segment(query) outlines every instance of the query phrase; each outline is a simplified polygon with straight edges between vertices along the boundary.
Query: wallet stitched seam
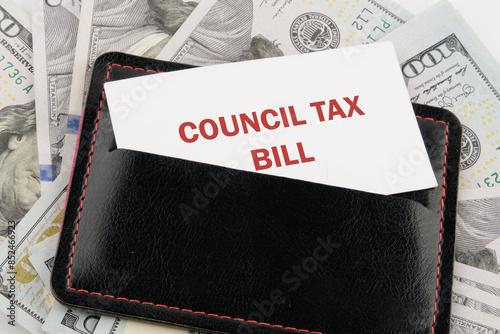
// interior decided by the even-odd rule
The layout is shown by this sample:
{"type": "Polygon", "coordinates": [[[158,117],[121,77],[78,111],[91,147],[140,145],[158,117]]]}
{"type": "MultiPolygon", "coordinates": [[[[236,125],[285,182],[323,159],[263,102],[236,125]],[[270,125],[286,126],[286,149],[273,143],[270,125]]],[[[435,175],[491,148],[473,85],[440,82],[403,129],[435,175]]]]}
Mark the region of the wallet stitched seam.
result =
{"type": "MultiPolygon", "coordinates": [[[[67,288],[72,291],[79,292],[125,301],[166,308],[186,312],[233,320],[281,328],[314,334],[322,334],[321,332],[295,328],[255,321],[256,320],[248,320],[198,311],[196,311],[160,304],[156,304],[149,302],[144,302],[111,295],[107,295],[97,292],[90,292],[84,289],[78,289],[70,287],[71,272],[79,227],[87,185],[87,181],[90,174],[90,167],[92,163],[92,156],[94,152],[94,147],[96,140],[96,135],[101,112],[105,98],[105,92],[103,88],[99,104],[95,125],[93,132],[91,148],[89,154],[89,160],[87,165],[85,179],[81,197],[77,220],[71,250],[70,263],[68,268],[67,283],[67,288]]],[[[446,195],[446,171],[447,155],[449,124],[444,121],[417,116],[415,117],[419,118],[445,124],[446,128],[445,150],[443,168],[443,181],[441,203],[441,212],[439,236],[438,251],[438,259],[436,283],[435,297],[432,332],[434,334],[438,310],[439,292],[439,287],[442,247],[443,240],[442,236],[444,216],[444,203],[446,195]]],[[[113,67],[119,67],[153,73],[164,73],[159,71],[145,69],[113,63],[108,66],[105,82],[109,81],[110,72],[113,67]]]]}
{"type": "Polygon", "coordinates": [[[426,120],[431,120],[435,122],[446,124],[445,149],[443,167],[443,181],[441,203],[441,207],[440,228],[439,232],[438,255],[438,261],[437,270],[436,285],[435,298],[433,320],[432,330],[432,334],[434,334],[437,315],[438,311],[439,291],[440,270],[443,238],[442,238],[444,215],[444,203],[446,195],[446,168],[448,149],[447,150],[448,145],[449,125],[447,122],[437,120],[430,118],[423,118],[419,116],[415,117],[420,118],[426,120]]]}

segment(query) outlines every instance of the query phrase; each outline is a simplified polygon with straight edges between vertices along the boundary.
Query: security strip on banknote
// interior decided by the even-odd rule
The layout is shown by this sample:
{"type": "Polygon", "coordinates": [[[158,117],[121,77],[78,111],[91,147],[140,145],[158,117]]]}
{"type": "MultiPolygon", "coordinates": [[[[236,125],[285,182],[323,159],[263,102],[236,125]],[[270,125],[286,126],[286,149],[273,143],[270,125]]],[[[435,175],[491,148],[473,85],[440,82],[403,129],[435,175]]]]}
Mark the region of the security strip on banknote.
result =
{"type": "Polygon", "coordinates": [[[38,131],[38,137],[40,154],[44,156],[44,161],[41,165],[42,171],[42,181],[52,182],[59,173],[61,168],[63,148],[67,131],[70,135],[77,135],[80,115],[70,115],[68,109],[78,25],[79,21],[80,1],[67,0],[59,1],[40,0],[35,2],[35,11],[33,15],[35,59],[37,70],[35,74],[36,86],[37,122],[43,125],[45,131],[38,131]]]}
{"type": "MultiPolygon", "coordinates": [[[[77,122],[80,118],[88,87],[93,65],[98,56],[106,52],[116,51],[145,56],[144,51],[159,45],[164,45],[169,39],[169,33],[164,32],[164,28],[170,31],[175,28],[165,26],[163,22],[159,22],[153,17],[160,13],[157,7],[152,8],[148,1],[94,0],[89,0],[82,3],[78,29],[75,55],[69,100],[69,118],[74,121],[68,124],[72,126],[67,131],[63,148],[63,155],[62,168],[70,168],[73,160],[78,128],[77,122]]],[[[167,0],[167,5],[171,2],[172,6],[159,6],[163,8],[170,8],[175,5],[181,5],[185,3],[181,0],[167,0]]],[[[180,25],[187,16],[176,17],[176,21],[180,25]]],[[[189,13],[194,8],[192,1],[185,5],[190,8],[189,13]]],[[[151,1],[153,5],[159,1],[151,1]]]]}

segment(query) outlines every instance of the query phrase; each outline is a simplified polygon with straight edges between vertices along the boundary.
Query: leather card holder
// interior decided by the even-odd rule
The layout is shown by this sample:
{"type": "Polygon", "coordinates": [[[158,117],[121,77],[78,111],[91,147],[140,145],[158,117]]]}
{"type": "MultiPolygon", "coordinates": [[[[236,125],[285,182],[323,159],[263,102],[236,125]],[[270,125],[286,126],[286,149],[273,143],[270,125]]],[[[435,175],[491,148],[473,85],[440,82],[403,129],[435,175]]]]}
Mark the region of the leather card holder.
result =
{"type": "Polygon", "coordinates": [[[115,53],[100,56],[95,65],[81,127],[56,258],[51,278],[54,295],[64,304],[105,313],[211,331],[243,334],[260,333],[448,333],[449,327],[457,188],[461,139],[461,125],[454,115],[446,110],[415,104],[414,110],[438,184],[435,188],[387,196],[232,169],[116,148],[103,84],[108,81],[153,73],[186,69],[190,66],[115,53]]]}

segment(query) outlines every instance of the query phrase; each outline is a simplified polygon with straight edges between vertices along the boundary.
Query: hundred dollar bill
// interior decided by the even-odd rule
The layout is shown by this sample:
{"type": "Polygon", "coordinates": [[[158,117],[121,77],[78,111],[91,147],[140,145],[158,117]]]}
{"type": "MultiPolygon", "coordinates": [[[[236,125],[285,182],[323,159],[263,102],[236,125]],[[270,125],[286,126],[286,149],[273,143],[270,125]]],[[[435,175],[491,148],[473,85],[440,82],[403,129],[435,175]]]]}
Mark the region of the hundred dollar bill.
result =
{"type": "Polygon", "coordinates": [[[461,155],[460,189],[485,188],[500,184],[500,119],[499,115],[500,99],[499,89],[500,85],[500,67],[474,35],[458,12],[448,2],[440,2],[383,39],[393,41],[399,58],[412,102],[442,107],[452,111],[459,119],[463,126],[463,131],[461,155]]]}
{"type": "MultiPolygon", "coordinates": [[[[109,334],[133,334],[137,333],[146,334],[201,334],[201,333],[189,330],[185,328],[172,326],[168,325],[162,325],[131,320],[124,320],[120,318],[116,318],[113,329],[109,334]]],[[[100,321],[96,328],[96,332],[102,333],[101,327],[109,327],[109,319],[106,319],[106,321],[100,321]]]]}
{"type": "Polygon", "coordinates": [[[131,320],[127,320],[124,326],[118,327],[116,331],[111,332],[108,334],[133,334],[137,333],[146,334],[209,334],[209,332],[202,332],[195,330],[182,327],[178,327],[169,325],[161,325],[152,323],[148,323],[131,320]]]}
{"type": "MultiPolygon", "coordinates": [[[[468,307],[473,308],[484,314],[487,314],[498,318],[500,310],[500,296],[497,295],[498,289],[478,282],[471,279],[464,279],[454,275],[453,292],[453,301],[468,307]],[[468,298],[463,296],[470,296],[473,298],[468,298]],[[459,287],[458,284],[462,284],[462,287],[459,287]],[[464,292],[460,292],[459,290],[463,290],[464,292]]],[[[472,320],[479,320],[481,317],[473,318],[471,317],[472,320]]]]}
{"type": "Polygon", "coordinates": [[[59,235],[56,234],[33,246],[28,248],[29,257],[28,259],[46,287],[50,287],[50,277],[52,270],[56,252],[59,235]]]}
{"type": "MultiPolygon", "coordinates": [[[[500,316],[494,313],[500,308],[500,269],[499,265],[500,243],[500,187],[492,187],[488,188],[464,189],[459,190],[459,199],[457,207],[457,218],[454,275],[453,292],[454,303],[460,302],[465,306],[477,308],[477,315],[464,318],[456,317],[461,321],[454,323],[452,317],[452,326],[458,326],[485,329],[483,315],[494,316],[500,316]],[[473,298],[463,298],[459,296],[469,296],[473,298]]],[[[457,309],[454,304],[452,310],[457,309]]]]}
{"type": "Polygon", "coordinates": [[[0,311],[5,313],[14,321],[34,333],[42,333],[41,327],[45,321],[54,302],[53,297],[46,292],[45,286],[29,260],[28,248],[33,246],[58,233],[60,228],[62,212],[64,205],[67,188],[68,173],[61,173],[60,177],[56,179],[17,226],[9,229],[8,241],[0,245],[0,311]]]}
{"type": "Polygon", "coordinates": [[[115,334],[123,326],[122,323],[127,323],[119,318],[111,317],[71,308],[69,308],[57,302],[55,302],[42,328],[46,333],[59,334],[115,334]]]}
{"type": "MultiPolygon", "coordinates": [[[[181,0],[87,0],[82,3],[74,64],[69,106],[69,112],[72,117],[80,117],[90,81],[91,74],[96,58],[106,52],[118,51],[141,56],[154,57],[163,47],[196,6],[198,1],[185,2],[181,0]]],[[[76,134],[68,130],[63,151],[63,166],[71,166],[76,142],[76,134]]]]}
{"type": "Polygon", "coordinates": [[[33,72],[34,74],[30,16],[12,2],[8,1],[0,1],[0,199],[0,245],[7,235],[9,222],[18,223],[40,196],[40,172],[37,149],[37,135],[33,82],[33,72]]]}
{"type": "MultiPolygon", "coordinates": [[[[187,334],[187,330],[169,326],[156,325],[133,321],[115,317],[106,316],[96,313],[91,313],[84,311],[67,307],[55,301],[41,329],[49,333],[66,333],[70,334],[74,333],[113,334],[144,333],[187,334]]],[[[58,235],[54,235],[33,246],[28,248],[29,256],[29,260],[46,287],[50,287],[50,275],[57,245],[58,235]]]]}
{"type": "Polygon", "coordinates": [[[389,32],[402,25],[412,15],[389,0],[352,0],[332,1],[264,0],[245,0],[229,1],[203,0],[156,58],[201,66],[236,61],[319,51],[341,47],[371,43],[376,41],[389,32]]]}
{"type": "Polygon", "coordinates": [[[450,320],[450,334],[500,334],[500,323],[499,319],[491,315],[482,313],[482,312],[470,308],[458,303],[452,302],[452,314],[450,320]]]}
{"type": "MultiPolygon", "coordinates": [[[[70,334],[75,333],[86,333],[101,334],[113,333],[112,331],[120,328],[124,326],[127,321],[122,321],[118,318],[104,316],[66,307],[55,301],[41,329],[49,333],[66,333],[70,334]]],[[[58,233],[33,246],[28,248],[29,256],[29,260],[46,287],[50,287],[50,278],[58,240],[58,233]]]]}
{"type": "MultiPolygon", "coordinates": [[[[150,324],[142,322],[138,322],[115,317],[105,316],[76,309],[66,307],[56,301],[51,309],[41,329],[49,333],[66,333],[70,334],[75,333],[111,334],[152,333],[158,334],[162,333],[169,334],[188,334],[186,329],[169,326],[150,324]]],[[[29,256],[29,260],[46,287],[50,287],[50,275],[57,245],[58,235],[54,235],[33,246],[28,248],[29,256]]],[[[117,277],[117,282],[124,281],[117,277]]]]}
{"type": "Polygon", "coordinates": [[[496,274],[488,272],[463,264],[459,262],[454,262],[454,279],[470,286],[476,288],[492,295],[496,297],[500,298],[500,279],[499,274],[496,274]]]}
{"type": "MultiPolygon", "coordinates": [[[[479,275],[476,279],[480,281],[482,278],[489,277],[491,273],[497,277],[497,282],[499,282],[496,286],[500,288],[500,216],[500,186],[495,187],[476,189],[461,189],[459,192],[459,199],[457,207],[457,214],[455,250],[455,260],[460,263],[476,269],[484,274],[479,275]]],[[[454,272],[455,275],[466,278],[473,278],[470,271],[466,271],[464,266],[456,266],[454,272]]]]}
{"type": "Polygon", "coordinates": [[[110,334],[134,334],[138,333],[145,334],[209,334],[206,332],[201,332],[184,328],[167,325],[162,325],[151,323],[141,322],[133,320],[126,320],[119,318],[114,318],[106,317],[105,319],[101,318],[95,330],[94,334],[99,334],[103,333],[110,334]],[[109,328],[113,328],[110,331],[109,328]]]}
{"type": "Polygon", "coordinates": [[[500,298],[497,297],[480,290],[458,281],[454,279],[452,290],[452,302],[466,306],[470,308],[475,309],[483,313],[491,315],[500,318],[500,298]]]}
{"type": "Polygon", "coordinates": [[[79,310],[68,308],[56,302],[51,311],[42,329],[49,333],[64,333],[71,334],[75,333],[96,334],[134,334],[138,333],[145,334],[206,334],[208,333],[189,330],[185,328],[166,325],[162,325],[123,319],[116,317],[104,316],[97,314],[93,314],[79,310]]]}
{"type": "Polygon", "coordinates": [[[70,115],[68,111],[74,56],[75,51],[80,7],[80,0],[62,0],[58,1],[46,0],[37,0],[35,4],[37,8],[33,18],[34,34],[35,63],[37,70],[35,74],[36,103],[37,109],[37,121],[46,131],[39,131],[38,135],[41,175],[42,182],[52,182],[59,173],[62,160],[62,154],[65,137],[67,131],[74,135],[78,130],[80,115],[70,115]],[[42,151],[41,143],[44,147],[42,151]]]}
{"type": "Polygon", "coordinates": [[[473,288],[479,289],[500,299],[500,260],[499,256],[500,252],[499,246],[494,246],[500,242],[500,187],[491,187],[489,188],[463,189],[459,190],[459,199],[457,207],[457,218],[454,275],[455,279],[473,288]]]}
{"type": "MultiPolygon", "coordinates": [[[[132,321],[116,317],[117,318],[109,317],[102,317],[98,323],[95,329],[95,334],[99,333],[106,334],[123,334],[127,323],[132,321]]],[[[144,333],[142,330],[136,333],[144,333]]]]}

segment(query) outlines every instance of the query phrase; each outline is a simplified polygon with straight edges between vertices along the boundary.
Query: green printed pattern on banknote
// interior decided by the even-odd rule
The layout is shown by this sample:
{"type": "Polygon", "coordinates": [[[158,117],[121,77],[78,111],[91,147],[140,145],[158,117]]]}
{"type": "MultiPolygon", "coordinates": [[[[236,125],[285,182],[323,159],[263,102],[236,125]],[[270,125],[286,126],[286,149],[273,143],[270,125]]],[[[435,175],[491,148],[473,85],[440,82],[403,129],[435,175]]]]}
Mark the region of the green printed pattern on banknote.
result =
{"type": "Polygon", "coordinates": [[[0,89],[0,107],[4,107],[8,105],[12,105],[29,102],[34,99],[33,82],[34,67],[32,65],[33,54],[31,29],[16,19],[17,13],[21,9],[12,8],[8,8],[5,3],[0,9],[0,72],[2,89],[0,89]]]}

